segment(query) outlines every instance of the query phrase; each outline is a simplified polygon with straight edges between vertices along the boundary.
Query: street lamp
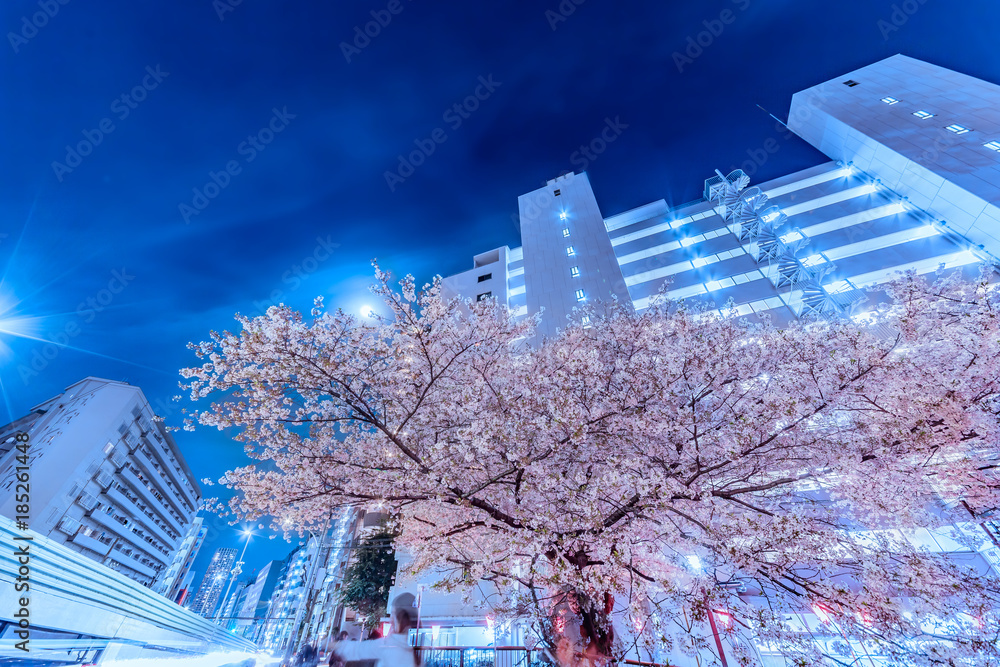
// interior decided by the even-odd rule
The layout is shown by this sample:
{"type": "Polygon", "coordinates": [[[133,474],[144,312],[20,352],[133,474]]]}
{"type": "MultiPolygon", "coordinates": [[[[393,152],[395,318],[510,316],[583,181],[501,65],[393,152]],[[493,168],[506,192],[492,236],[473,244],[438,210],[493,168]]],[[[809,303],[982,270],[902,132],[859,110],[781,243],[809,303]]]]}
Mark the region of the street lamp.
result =
{"type": "Polygon", "coordinates": [[[219,608],[216,613],[215,622],[218,624],[220,617],[231,587],[239,573],[242,571],[241,567],[243,563],[243,557],[249,544],[250,538],[254,535],[250,529],[243,529],[242,534],[246,539],[244,546],[238,561],[234,564],[231,577],[219,608]]]}

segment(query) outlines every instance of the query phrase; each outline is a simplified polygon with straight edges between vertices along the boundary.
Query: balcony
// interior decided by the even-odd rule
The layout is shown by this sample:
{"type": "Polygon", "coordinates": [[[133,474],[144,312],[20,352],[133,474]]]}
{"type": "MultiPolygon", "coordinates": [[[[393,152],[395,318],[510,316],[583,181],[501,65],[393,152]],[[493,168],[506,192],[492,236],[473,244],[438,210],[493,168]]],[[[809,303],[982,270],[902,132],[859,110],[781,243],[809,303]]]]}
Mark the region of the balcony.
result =
{"type": "Polygon", "coordinates": [[[122,438],[127,446],[130,453],[134,453],[136,449],[140,446],[140,441],[138,437],[130,431],[122,438]]]}
{"type": "Polygon", "coordinates": [[[154,480],[154,484],[158,487],[157,492],[161,494],[164,499],[161,504],[165,504],[169,503],[177,513],[182,516],[186,516],[191,513],[177,498],[176,484],[173,490],[167,486],[166,472],[163,466],[158,462],[153,461],[143,448],[139,448],[133,455],[135,460],[145,471],[147,478],[154,480]]]}
{"type": "Polygon", "coordinates": [[[112,486],[114,483],[114,477],[105,470],[100,470],[95,477],[96,482],[105,490],[112,486]]]}
{"type": "Polygon", "coordinates": [[[124,537],[131,535],[131,531],[123,524],[124,519],[120,520],[112,514],[109,514],[104,511],[91,513],[90,517],[92,520],[110,530],[114,535],[124,537]]]}
{"type": "Polygon", "coordinates": [[[78,505],[84,508],[87,512],[91,512],[96,509],[99,503],[98,500],[88,493],[86,492],[82,492],[76,501],[78,505]]]}
{"type": "Polygon", "coordinates": [[[100,512],[94,512],[90,518],[107,529],[119,539],[118,545],[124,543],[130,548],[142,552],[152,560],[156,560],[166,563],[167,557],[122,523],[122,518],[100,512]]]}
{"type": "Polygon", "coordinates": [[[105,495],[112,500],[124,511],[131,511],[132,517],[141,523],[155,536],[161,540],[168,548],[174,548],[176,540],[169,535],[147,512],[150,511],[141,509],[135,500],[117,488],[113,487],[105,491],[105,495]]]}
{"type": "Polygon", "coordinates": [[[180,521],[172,515],[166,509],[166,504],[154,496],[152,492],[136,475],[131,469],[127,468],[121,472],[122,478],[136,491],[145,504],[154,508],[163,516],[167,523],[177,534],[183,533],[180,521]],[[161,512],[160,508],[164,508],[161,512]]]}
{"type": "Polygon", "coordinates": [[[156,570],[127,555],[117,550],[112,550],[108,556],[123,567],[130,569],[150,579],[154,579],[157,574],[156,570]]]}
{"type": "Polygon", "coordinates": [[[78,533],[70,539],[75,544],[81,547],[89,550],[102,556],[106,556],[111,547],[110,544],[105,544],[94,537],[88,536],[82,533],[78,533]]]}
{"type": "MultiPolygon", "coordinates": [[[[152,440],[147,437],[145,439],[148,449],[152,451],[162,469],[166,470],[175,488],[178,492],[191,507],[197,509],[198,503],[193,491],[188,489],[187,485],[189,483],[182,474],[177,471],[174,464],[162,449],[169,446],[152,440]]],[[[158,435],[154,430],[154,435],[158,435]]]]}
{"type": "Polygon", "coordinates": [[[81,526],[80,522],[68,516],[62,518],[58,526],[58,530],[70,536],[71,537],[76,534],[81,526]]]}
{"type": "Polygon", "coordinates": [[[124,468],[128,465],[128,458],[124,453],[119,451],[115,451],[111,458],[112,461],[116,468],[116,470],[120,470],[124,468]]]}

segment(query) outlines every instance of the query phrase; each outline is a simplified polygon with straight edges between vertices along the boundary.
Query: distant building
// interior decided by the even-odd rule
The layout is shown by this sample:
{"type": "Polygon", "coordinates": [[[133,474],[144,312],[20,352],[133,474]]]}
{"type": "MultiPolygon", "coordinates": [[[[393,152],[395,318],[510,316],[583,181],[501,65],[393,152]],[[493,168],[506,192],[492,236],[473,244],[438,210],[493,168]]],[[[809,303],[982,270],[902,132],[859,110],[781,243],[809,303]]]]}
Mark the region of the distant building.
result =
{"type": "Polygon", "coordinates": [[[267,619],[261,631],[261,646],[273,650],[283,650],[291,634],[293,622],[303,598],[304,582],[308,560],[308,548],[304,545],[299,545],[281,563],[274,590],[268,604],[267,619]]]}
{"type": "MultiPolygon", "coordinates": [[[[322,643],[336,625],[342,609],[336,598],[335,592],[341,581],[349,547],[356,530],[363,522],[355,512],[347,511],[334,519],[325,537],[320,534],[310,536],[308,540],[290,553],[280,566],[266,612],[267,621],[262,624],[257,640],[262,647],[278,651],[284,651],[289,641],[297,637],[299,642],[322,643]]],[[[271,568],[278,566],[280,562],[273,562],[271,568]]]]}
{"type": "Polygon", "coordinates": [[[228,630],[235,631],[239,623],[239,618],[238,610],[242,608],[243,600],[246,594],[246,590],[253,582],[254,578],[247,578],[237,582],[233,585],[228,597],[224,602],[219,613],[219,618],[220,624],[228,630]]]}
{"type": "Polygon", "coordinates": [[[189,570],[185,576],[178,584],[176,595],[172,599],[175,603],[189,609],[193,601],[194,592],[193,589],[195,576],[196,574],[194,570],[189,570]]]}
{"type": "Polygon", "coordinates": [[[126,383],[89,377],[68,387],[65,392],[33,408],[29,414],[0,428],[0,515],[16,517],[14,484],[18,453],[13,435],[21,430],[30,436],[29,454],[32,472],[30,528],[149,587],[169,567],[188,532],[200,502],[200,489],[171,435],[158,421],[141,390],[126,383]]]}
{"type": "Polygon", "coordinates": [[[154,585],[153,590],[172,600],[176,601],[186,578],[199,552],[207,531],[202,517],[195,517],[186,535],[178,548],[170,565],[161,574],[154,585]]]}
{"type": "MultiPolygon", "coordinates": [[[[523,317],[543,312],[539,333],[551,337],[585,304],[616,299],[642,312],[663,289],[667,298],[733,307],[739,315],[769,314],[778,324],[799,317],[846,317],[868,308],[864,289],[888,281],[904,270],[933,274],[938,268],[973,267],[1000,255],[1000,87],[898,54],[794,95],[787,127],[831,158],[829,162],[758,184],[743,185],[761,164],[750,159],[726,176],[707,174],[703,199],[673,207],[662,199],[606,218],[586,174],[566,174],[519,198],[521,247],[500,248],[474,255],[472,269],[443,279],[449,292],[471,299],[495,298],[523,317]],[[714,195],[731,184],[743,188],[728,210],[714,195]]],[[[763,160],[780,145],[772,138],[757,151],[763,160]]]]}
{"type": "Polygon", "coordinates": [[[196,613],[207,618],[213,618],[220,603],[220,599],[228,584],[237,555],[236,548],[219,548],[215,553],[206,571],[190,608],[196,613]]]}
{"type": "Polygon", "coordinates": [[[282,571],[283,561],[275,560],[266,564],[254,580],[246,589],[240,603],[238,613],[239,621],[235,624],[234,631],[250,639],[256,639],[251,635],[256,634],[259,625],[263,625],[267,616],[268,605],[282,571]]]}

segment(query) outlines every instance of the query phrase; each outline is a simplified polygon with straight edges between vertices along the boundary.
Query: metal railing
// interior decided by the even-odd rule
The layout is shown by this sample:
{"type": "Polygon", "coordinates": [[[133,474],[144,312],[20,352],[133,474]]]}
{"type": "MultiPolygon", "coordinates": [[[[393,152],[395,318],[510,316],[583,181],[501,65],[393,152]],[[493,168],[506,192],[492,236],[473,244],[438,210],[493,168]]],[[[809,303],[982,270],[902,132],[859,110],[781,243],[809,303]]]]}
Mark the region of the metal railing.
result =
{"type": "Polygon", "coordinates": [[[517,646],[485,647],[434,647],[420,646],[419,650],[422,667],[530,667],[541,663],[540,652],[517,646]]]}
{"type": "MultiPolygon", "coordinates": [[[[419,646],[421,667],[550,667],[553,663],[544,656],[542,650],[534,650],[521,646],[477,647],[433,647],[419,646]]],[[[673,667],[667,663],[656,663],[625,659],[619,664],[637,667],[673,667]]]]}

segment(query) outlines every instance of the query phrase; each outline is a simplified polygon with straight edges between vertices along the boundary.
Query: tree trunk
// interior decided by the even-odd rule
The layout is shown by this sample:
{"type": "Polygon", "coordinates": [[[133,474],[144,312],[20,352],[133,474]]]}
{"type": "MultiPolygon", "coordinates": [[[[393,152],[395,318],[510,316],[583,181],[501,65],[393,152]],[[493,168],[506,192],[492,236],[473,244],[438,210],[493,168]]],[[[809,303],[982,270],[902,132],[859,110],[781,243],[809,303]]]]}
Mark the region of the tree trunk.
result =
{"type": "Polygon", "coordinates": [[[614,632],[610,616],[613,609],[614,597],[606,591],[603,602],[586,598],[580,599],[581,636],[584,643],[583,652],[586,657],[603,662],[612,659],[614,652],[614,632]]]}

